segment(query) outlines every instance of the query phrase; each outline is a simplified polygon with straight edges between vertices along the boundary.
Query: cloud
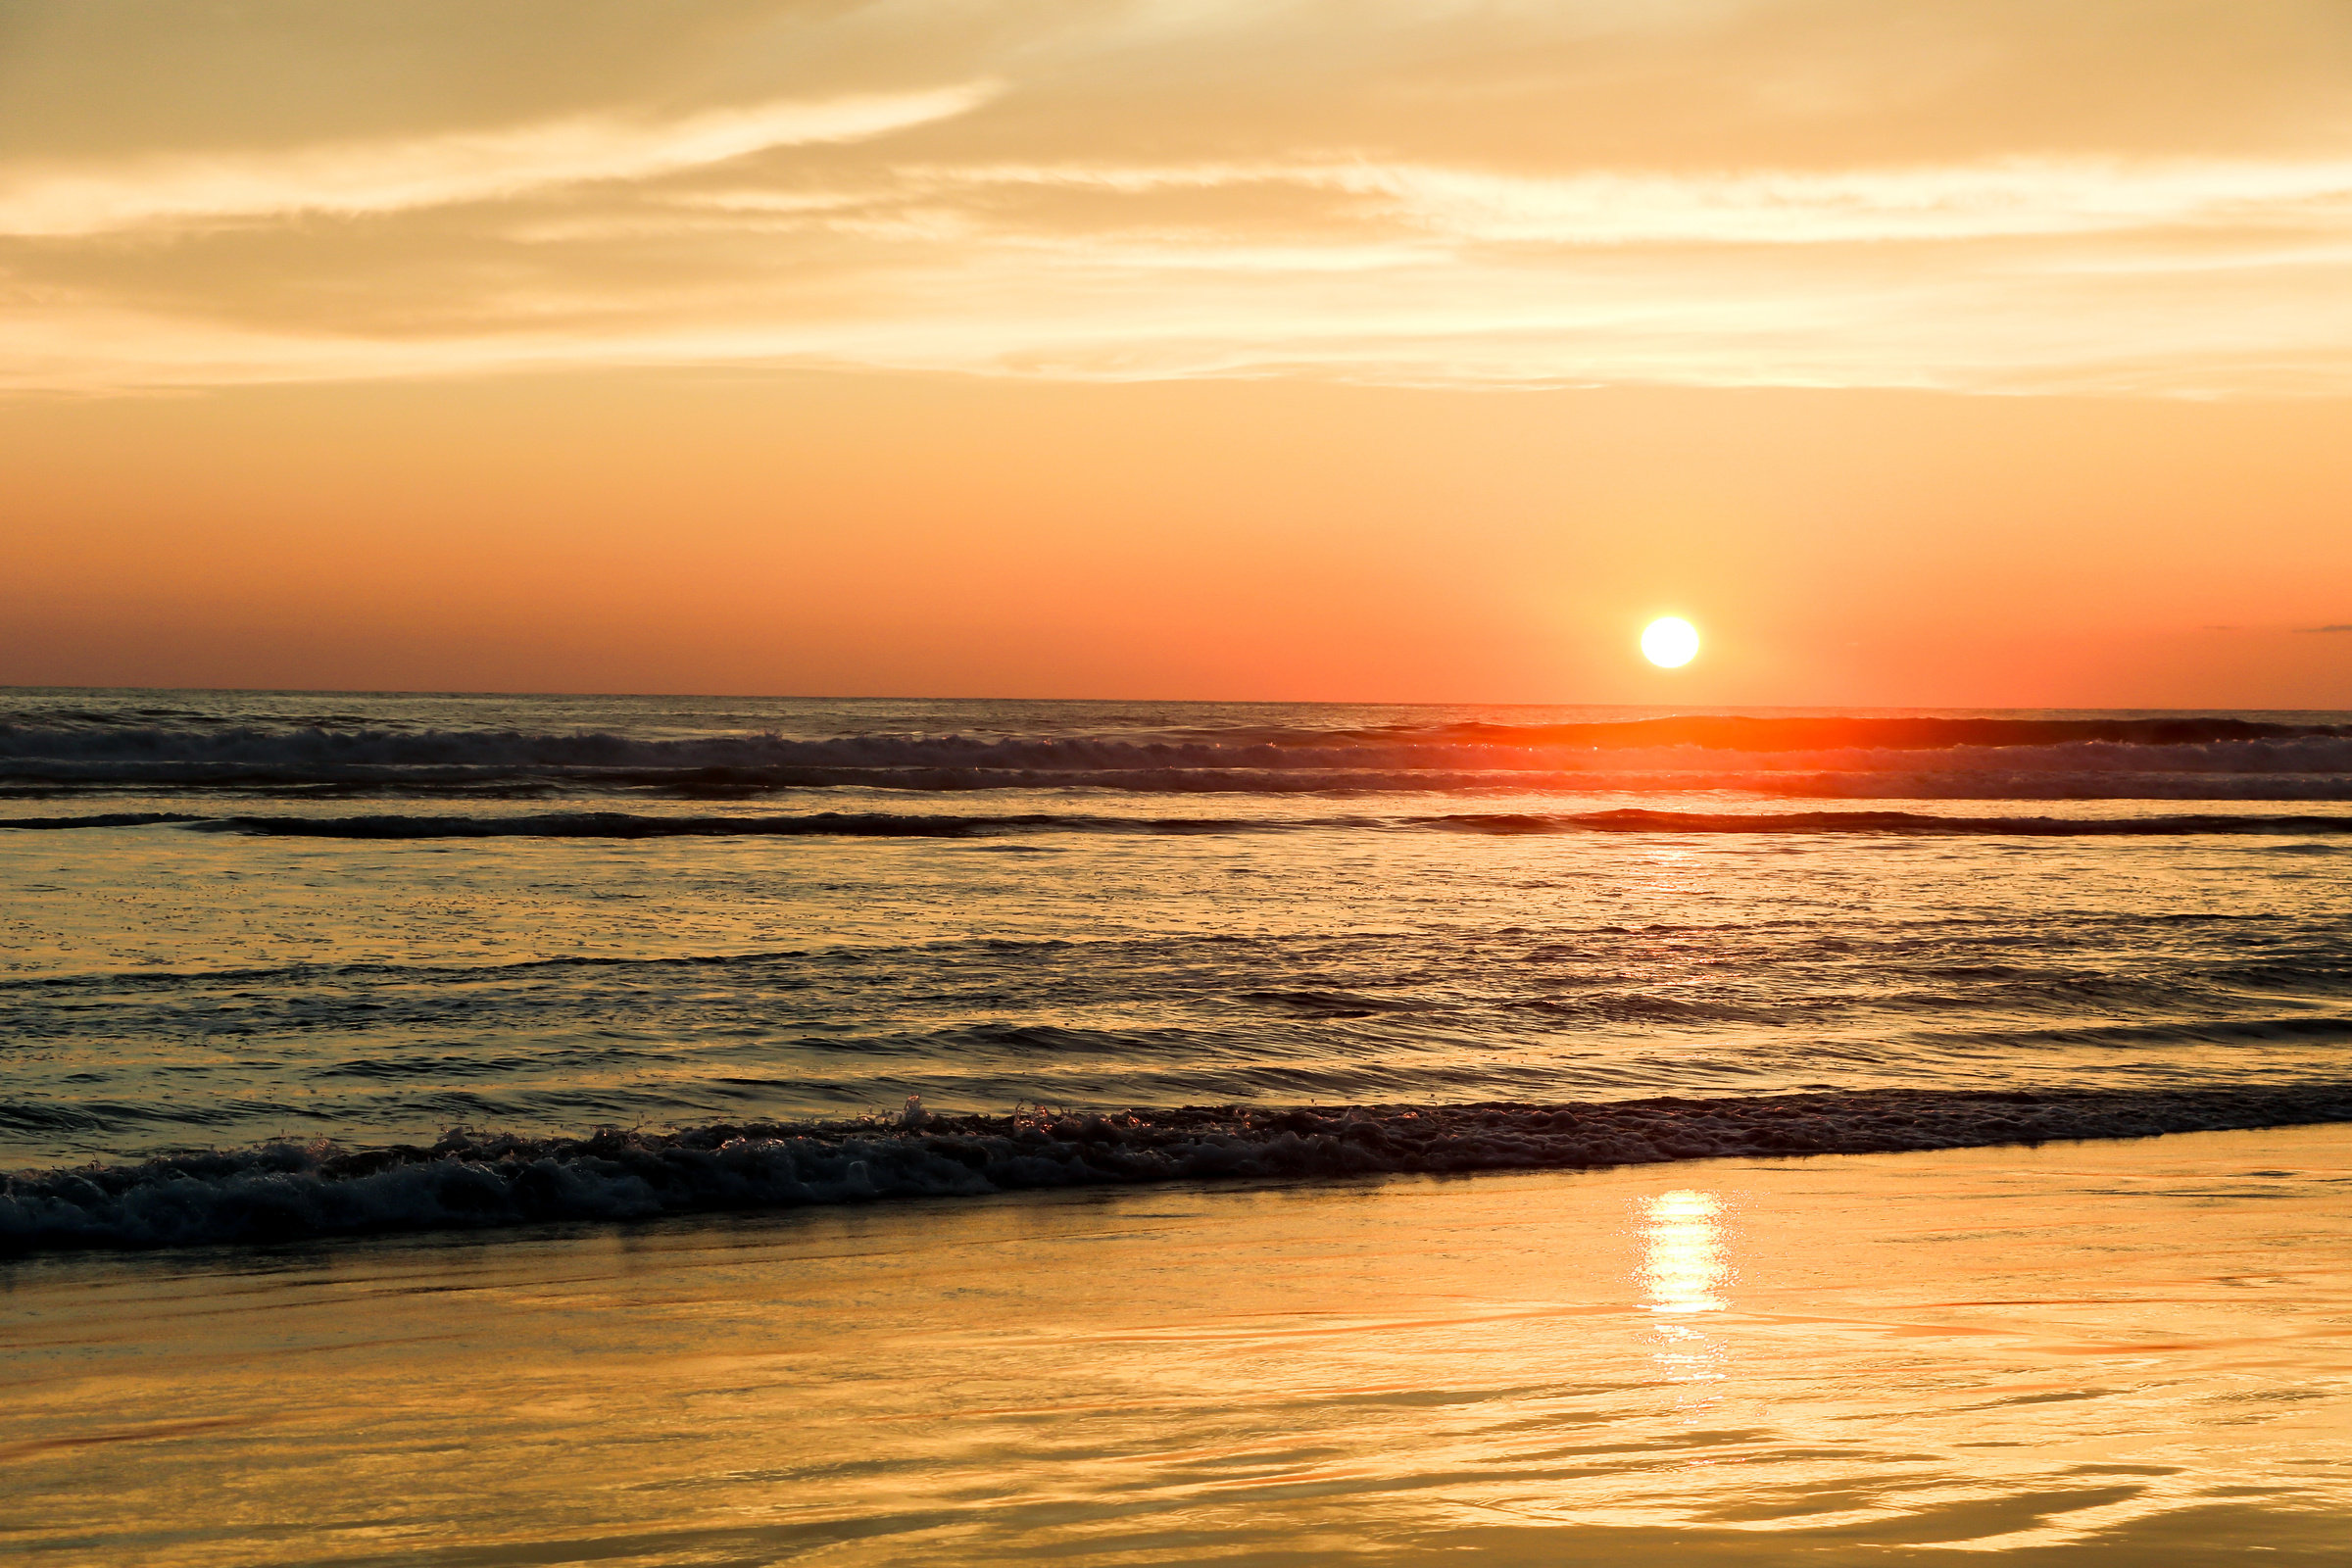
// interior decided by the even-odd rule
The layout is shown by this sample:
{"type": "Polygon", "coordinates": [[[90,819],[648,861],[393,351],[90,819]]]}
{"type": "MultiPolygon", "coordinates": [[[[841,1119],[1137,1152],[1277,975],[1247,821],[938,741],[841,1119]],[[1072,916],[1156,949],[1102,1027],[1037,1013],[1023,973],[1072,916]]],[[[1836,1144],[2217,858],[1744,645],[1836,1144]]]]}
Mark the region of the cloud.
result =
{"type": "Polygon", "coordinates": [[[557,0],[417,7],[389,25],[334,8],[245,8],[193,20],[122,0],[26,0],[45,20],[0,54],[0,141],[48,153],[0,163],[0,388],[84,390],[653,364],[794,364],[1086,378],[1290,375],[1479,388],[1633,382],[2193,397],[2352,394],[2352,172],[2331,48],[2352,40],[2339,0],[2147,8],[2128,0],[1145,0],[1121,7],[958,0],[781,7],[768,0],[681,0],[681,9],[589,8],[550,54],[557,0]],[[624,115],[592,104],[747,106],[624,115]],[[372,214],[368,224],[285,220],[372,214]]]}
{"type": "Polygon", "coordinates": [[[89,168],[21,169],[0,173],[0,234],[33,237],[82,236],[157,224],[196,224],[307,214],[378,214],[514,197],[550,188],[604,181],[640,180],[725,162],[772,148],[863,139],[966,113],[990,97],[992,86],[971,83],[920,92],[778,102],[708,111],[661,122],[610,116],[578,117],[508,128],[406,139],[323,144],[266,153],[175,155],[89,168]]]}
{"type": "Polygon", "coordinates": [[[1259,164],[1151,168],[993,166],[909,168],[907,178],[935,188],[1001,185],[1089,189],[1124,195],[1291,185],[1379,198],[1387,214],[1417,227],[1455,238],[1499,243],[1620,245],[1657,243],[1816,245],[2086,234],[2214,222],[2274,228],[2352,220],[2352,162],[2146,162],[2006,159],[1971,165],[1857,168],[1837,171],[1752,170],[1672,174],[1592,172],[1551,178],[1412,163],[1259,164]]]}
{"type": "Polygon", "coordinates": [[[2299,631],[2310,633],[2352,633],[2352,623],[2338,623],[2310,627],[2298,628],[2299,631]]]}

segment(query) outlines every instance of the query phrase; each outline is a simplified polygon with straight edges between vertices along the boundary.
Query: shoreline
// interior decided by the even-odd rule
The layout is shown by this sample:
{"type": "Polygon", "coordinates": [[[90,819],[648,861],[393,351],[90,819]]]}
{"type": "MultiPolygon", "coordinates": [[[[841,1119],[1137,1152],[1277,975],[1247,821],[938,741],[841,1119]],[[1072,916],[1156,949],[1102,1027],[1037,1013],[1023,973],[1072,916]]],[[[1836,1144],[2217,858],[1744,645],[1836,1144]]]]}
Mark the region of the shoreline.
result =
{"type": "Polygon", "coordinates": [[[321,1139],[0,1175],[0,1258],[69,1250],[137,1250],[438,1230],[482,1231],[572,1220],[623,1222],[666,1215],[792,1209],[918,1198],[977,1198],[1029,1190],[1258,1179],[1307,1182],[1364,1176],[1620,1168],[1743,1156],[1787,1157],[1988,1149],[2352,1122],[2352,1083],[2127,1091],[1873,1090],[1734,1098],[1656,1097],[1633,1101],[1284,1107],[1218,1106],[1091,1113],[1037,1106],[1002,1116],[934,1114],[912,1102],[899,1119],[726,1123],[664,1133],[601,1128],[586,1138],[534,1138],[455,1128],[435,1144],[347,1149],[321,1139]]]}
{"type": "Polygon", "coordinates": [[[2002,1149],[1398,1180],[1041,1191],[987,1204],[876,1204],[489,1235],[414,1235],[338,1248],[44,1258],[0,1295],[13,1356],[0,1431],[20,1502],[5,1539],[29,1567],[134,1558],[193,1568],[722,1560],[1111,1566],[1144,1562],[1571,1562],[1928,1564],[1971,1548],[2012,1563],[2230,1564],[2252,1544],[2278,1564],[2334,1563],[2352,1511],[2352,1448],[2339,1348],[2351,1317],[2352,1129],[2332,1127],[2002,1149]]]}

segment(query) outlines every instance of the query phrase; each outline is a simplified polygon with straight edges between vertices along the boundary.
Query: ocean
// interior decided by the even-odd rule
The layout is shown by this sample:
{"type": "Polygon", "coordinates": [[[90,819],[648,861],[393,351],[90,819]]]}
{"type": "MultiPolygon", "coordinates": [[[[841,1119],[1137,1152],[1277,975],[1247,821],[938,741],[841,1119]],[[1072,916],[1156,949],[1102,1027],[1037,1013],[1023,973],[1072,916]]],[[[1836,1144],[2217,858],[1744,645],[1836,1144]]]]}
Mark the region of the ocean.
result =
{"type": "Polygon", "coordinates": [[[0,706],[0,1544],[29,1568],[495,1568],[523,1564],[1359,1565],[1632,1563],[1931,1568],[1962,1549],[2015,1568],[2341,1564],[2352,1512],[2352,715],[2328,713],[1868,712],[15,690],[0,706]]]}
{"type": "Polygon", "coordinates": [[[2352,716],[2312,712],[1906,712],[38,690],[0,697],[0,1247],[149,1246],[1206,1177],[1589,1166],[1724,1154],[1941,1148],[2100,1134],[2313,1122],[2352,1115],[2352,716]]]}

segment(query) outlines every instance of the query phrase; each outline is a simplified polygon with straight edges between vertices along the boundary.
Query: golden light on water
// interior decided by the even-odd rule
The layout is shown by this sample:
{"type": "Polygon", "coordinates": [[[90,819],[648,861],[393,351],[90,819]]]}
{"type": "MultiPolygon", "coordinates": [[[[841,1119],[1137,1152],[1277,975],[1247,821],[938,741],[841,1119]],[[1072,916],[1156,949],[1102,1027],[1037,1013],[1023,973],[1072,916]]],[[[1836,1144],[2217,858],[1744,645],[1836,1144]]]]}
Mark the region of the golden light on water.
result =
{"type": "Polygon", "coordinates": [[[1726,1243],[1718,1217],[1721,1205],[1714,1194],[1678,1189],[1647,1200],[1643,1205],[1643,1258],[1640,1280],[1654,1313],[1678,1314],[1723,1310],[1725,1303],[1717,1292],[1731,1277],[1726,1243]]]}
{"type": "Polygon", "coordinates": [[[1697,1314],[1726,1311],[1724,1293],[1733,1276],[1729,1242],[1721,1218],[1722,1203],[1713,1193],[1677,1189],[1641,1202],[1642,1256],[1636,1280],[1653,1315],[1651,1357],[1665,1386],[1675,1390],[1674,1407],[1684,1419],[1696,1418],[1715,1408],[1719,1388],[1730,1376],[1727,1342],[1687,1320],[1697,1314]]]}
{"type": "Polygon", "coordinates": [[[1660,667],[1673,668],[1688,664],[1699,649],[1699,636],[1695,627],[1683,618],[1669,616],[1653,620],[1642,633],[1641,646],[1644,657],[1660,667]]]}

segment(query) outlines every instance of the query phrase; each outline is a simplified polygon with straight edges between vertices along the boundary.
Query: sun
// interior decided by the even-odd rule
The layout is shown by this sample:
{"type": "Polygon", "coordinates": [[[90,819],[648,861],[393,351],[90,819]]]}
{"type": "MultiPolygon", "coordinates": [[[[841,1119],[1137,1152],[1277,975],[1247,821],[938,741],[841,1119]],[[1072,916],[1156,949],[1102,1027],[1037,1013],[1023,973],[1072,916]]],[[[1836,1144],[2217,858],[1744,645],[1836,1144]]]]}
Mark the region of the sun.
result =
{"type": "Polygon", "coordinates": [[[1699,648],[1699,633],[1689,621],[1679,617],[1662,617],[1651,622],[1641,635],[1641,648],[1645,658],[1658,666],[1672,669],[1687,664],[1693,659],[1699,648]]]}

